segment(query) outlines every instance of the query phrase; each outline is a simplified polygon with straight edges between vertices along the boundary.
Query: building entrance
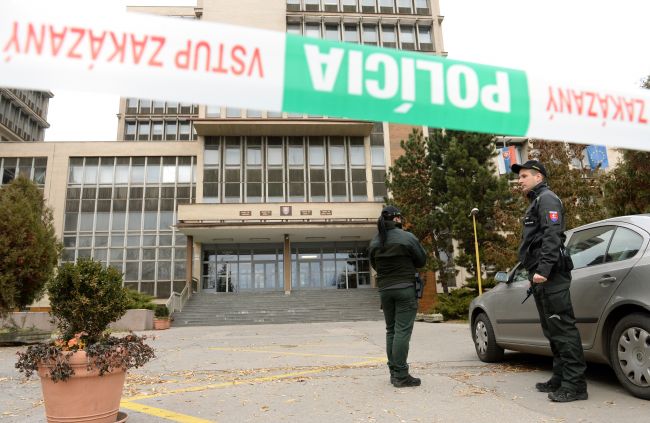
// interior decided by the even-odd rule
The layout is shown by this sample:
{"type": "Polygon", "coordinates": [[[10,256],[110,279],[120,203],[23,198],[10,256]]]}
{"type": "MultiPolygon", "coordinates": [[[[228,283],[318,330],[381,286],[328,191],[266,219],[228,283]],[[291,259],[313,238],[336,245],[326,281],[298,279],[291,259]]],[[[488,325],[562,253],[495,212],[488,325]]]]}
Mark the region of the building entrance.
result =
{"type": "MultiPolygon", "coordinates": [[[[284,262],[282,245],[241,245],[203,245],[202,250],[203,263],[202,270],[202,291],[207,292],[226,293],[254,291],[284,291],[284,262]]],[[[349,289],[370,287],[370,275],[366,242],[353,243],[297,243],[292,245],[291,258],[292,263],[291,282],[291,290],[326,289],[349,289]]]]}

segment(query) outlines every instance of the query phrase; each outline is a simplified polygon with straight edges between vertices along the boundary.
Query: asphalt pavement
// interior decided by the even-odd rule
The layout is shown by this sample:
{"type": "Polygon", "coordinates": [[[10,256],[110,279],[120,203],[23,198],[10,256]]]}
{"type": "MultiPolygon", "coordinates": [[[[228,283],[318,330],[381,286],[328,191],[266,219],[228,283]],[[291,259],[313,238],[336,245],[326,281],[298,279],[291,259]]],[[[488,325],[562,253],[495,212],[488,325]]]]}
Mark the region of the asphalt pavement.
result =
{"type": "MultiPolygon", "coordinates": [[[[382,322],[346,322],[338,323],[173,328],[169,330],[148,332],[156,338],[149,341],[158,357],[140,369],[129,371],[120,409],[129,415],[128,422],[185,422],[189,423],[224,422],[426,422],[457,423],[472,422],[606,422],[647,423],[650,419],[650,402],[632,397],[618,383],[612,370],[603,365],[590,364],[588,368],[589,400],[563,404],[551,403],[544,394],[535,391],[534,383],[550,378],[551,362],[550,358],[508,352],[504,363],[494,364],[481,363],[476,357],[467,324],[416,322],[409,357],[412,374],[422,379],[421,387],[396,389],[390,384],[384,349],[384,328],[382,322]]],[[[44,411],[38,377],[26,381],[14,368],[17,347],[0,347],[0,422],[44,422],[44,411]]]]}

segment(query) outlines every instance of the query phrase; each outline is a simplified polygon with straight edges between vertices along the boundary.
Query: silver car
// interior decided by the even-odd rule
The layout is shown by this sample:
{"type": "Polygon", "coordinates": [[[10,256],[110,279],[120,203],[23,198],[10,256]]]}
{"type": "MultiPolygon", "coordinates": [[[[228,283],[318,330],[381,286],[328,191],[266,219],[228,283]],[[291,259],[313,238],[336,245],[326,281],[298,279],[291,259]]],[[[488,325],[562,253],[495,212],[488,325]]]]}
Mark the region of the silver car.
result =
{"type": "MultiPolygon", "coordinates": [[[[571,297],[586,359],[595,362],[607,363],[613,368],[621,384],[631,393],[639,398],[650,399],[650,247],[650,214],[612,218],[585,225],[567,232],[566,246],[574,263],[572,274],[571,297]]],[[[530,298],[522,304],[530,285],[526,270],[517,265],[507,273],[499,272],[496,277],[499,282],[494,288],[473,300],[469,310],[471,333],[478,357],[485,362],[499,361],[504,357],[504,349],[536,354],[551,355],[550,346],[542,331],[534,299],[530,298]]]]}

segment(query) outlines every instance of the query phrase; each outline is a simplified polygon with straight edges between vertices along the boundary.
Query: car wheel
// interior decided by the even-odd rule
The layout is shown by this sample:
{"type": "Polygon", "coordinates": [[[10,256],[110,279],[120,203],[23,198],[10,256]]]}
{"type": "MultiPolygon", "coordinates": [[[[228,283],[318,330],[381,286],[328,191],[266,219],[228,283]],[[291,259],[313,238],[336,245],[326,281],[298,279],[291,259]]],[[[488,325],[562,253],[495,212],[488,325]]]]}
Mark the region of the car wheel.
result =
{"type": "Polygon", "coordinates": [[[477,317],[474,322],[472,330],[475,348],[479,359],[484,362],[496,362],[502,360],[504,355],[504,349],[497,345],[492,325],[488,317],[485,313],[481,313],[477,317]]]}
{"type": "Polygon", "coordinates": [[[644,399],[650,399],[650,315],[637,313],[626,316],[618,322],[613,331],[610,340],[610,356],[611,364],[621,384],[631,393],[635,396],[644,399]]]}

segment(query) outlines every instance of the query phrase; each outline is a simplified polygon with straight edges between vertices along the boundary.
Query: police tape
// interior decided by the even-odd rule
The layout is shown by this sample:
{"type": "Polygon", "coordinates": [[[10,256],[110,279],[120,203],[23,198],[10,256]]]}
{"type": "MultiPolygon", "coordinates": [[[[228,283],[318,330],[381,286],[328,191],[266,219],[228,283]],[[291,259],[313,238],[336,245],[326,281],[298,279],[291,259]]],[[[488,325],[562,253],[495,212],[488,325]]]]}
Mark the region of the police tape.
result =
{"type": "Polygon", "coordinates": [[[278,32],[200,21],[190,21],[136,13],[116,12],[107,13],[89,8],[82,3],[33,0],[3,0],[0,4],[0,86],[46,90],[65,89],[116,94],[127,97],[147,98],[280,112],[305,113],[333,117],[398,123],[592,144],[650,151],[650,90],[621,92],[569,83],[550,83],[532,78],[525,71],[453,60],[420,53],[309,38],[278,32]]]}

